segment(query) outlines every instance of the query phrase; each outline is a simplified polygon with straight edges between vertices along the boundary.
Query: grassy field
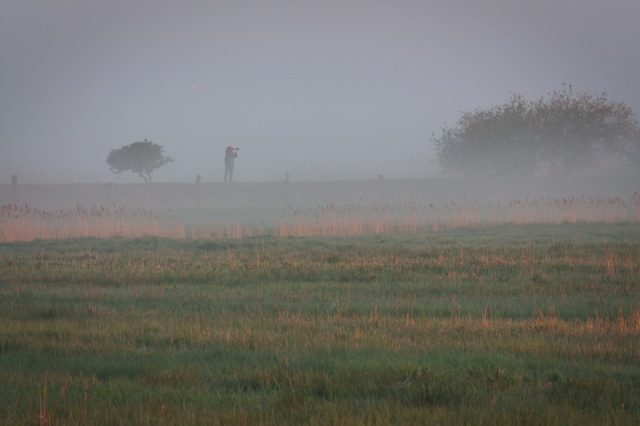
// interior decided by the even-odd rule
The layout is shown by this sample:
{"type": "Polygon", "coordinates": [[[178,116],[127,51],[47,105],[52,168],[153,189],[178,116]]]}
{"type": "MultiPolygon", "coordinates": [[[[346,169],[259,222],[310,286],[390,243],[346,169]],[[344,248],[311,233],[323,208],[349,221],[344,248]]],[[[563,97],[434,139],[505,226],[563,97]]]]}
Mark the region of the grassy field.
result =
{"type": "Polygon", "coordinates": [[[517,424],[521,425],[586,424],[639,424],[640,411],[640,226],[632,224],[581,223],[553,225],[500,225],[422,232],[336,237],[278,237],[267,235],[235,239],[97,238],[1,243],[0,251],[0,425],[101,424],[146,425],[175,424],[517,424]]]}

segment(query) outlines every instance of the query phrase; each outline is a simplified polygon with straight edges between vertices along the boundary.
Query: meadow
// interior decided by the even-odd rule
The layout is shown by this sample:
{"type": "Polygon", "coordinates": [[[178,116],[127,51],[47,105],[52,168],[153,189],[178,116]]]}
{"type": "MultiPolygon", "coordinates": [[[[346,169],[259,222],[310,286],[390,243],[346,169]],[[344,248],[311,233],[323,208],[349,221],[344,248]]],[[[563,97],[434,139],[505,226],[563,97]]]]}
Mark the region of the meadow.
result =
{"type": "MultiPolygon", "coordinates": [[[[628,219],[633,212],[627,202],[624,221],[551,220],[547,223],[475,222],[467,226],[426,226],[378,233],[294,236],[289,231],[325,221],[319,209],[302,210],[285,223],[288,234],[273,234],[187,238],[162,236],[44,239],[0,243],[0,424],[76,425],[339,424],[636,425],[640,417],[640,227],[628,219]]],[[[411,211],[411,204],[389,204],[403,211],[411,211]]],[[[363,211],[352,216],[365,222],[363,211]]]]}

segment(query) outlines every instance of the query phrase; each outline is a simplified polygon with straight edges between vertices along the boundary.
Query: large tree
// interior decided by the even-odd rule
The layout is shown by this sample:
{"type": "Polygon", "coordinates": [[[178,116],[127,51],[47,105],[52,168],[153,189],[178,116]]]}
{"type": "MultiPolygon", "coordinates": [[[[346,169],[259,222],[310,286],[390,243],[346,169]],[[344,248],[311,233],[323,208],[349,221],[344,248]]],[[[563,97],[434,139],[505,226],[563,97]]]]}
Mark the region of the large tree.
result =
{"type": "Polygon", "coordinates": [[[441,135],[432,137],[437,158],[441,166],[447,171],[484,175],[531,175],[539,166],[544,166],[554,174],[566,174],[595,164],[604,152],[623,151],[620,147],[628,147],[639,125],[632,110],[623,103],[610,102],[605,94],[596,97],[584,91],[574,95],[571,86],[562,85],[562,90],[552,92],[547,99],[541,98],[535,101],[526,101],[523,95],[512,95],[508,102],[489,109],[463,113],[454,127],[443,127],[441,135]]]}
{"type": "Polygon", "coordinates": [[[120,148],[111,150],[106,162],[109,165],[112,172],[118,174],[124,171],[130,171],[139,175],[148,183],[152,181],[151,173],[160,167],[170,162],[174,161],[172,158],[164,156],[162,146],[145,139],[120,148]]]}
{"type": "Polygon", "coordinates": [[[573,93],[571,86],[562,85],[562,90],[552,92],[548,99],[540,99],[532,104],[532,117],[538,135],[537,160],[545,164],[554,175],[566,174],[596,165],[599,159],[608,154],[620,151],[620,146],[627,146],[633,138],[638,126],[638,122],[632,109],[622,102],[615,102],[608,99],[606,93],[595,96],[586,92],[573,93]]]}

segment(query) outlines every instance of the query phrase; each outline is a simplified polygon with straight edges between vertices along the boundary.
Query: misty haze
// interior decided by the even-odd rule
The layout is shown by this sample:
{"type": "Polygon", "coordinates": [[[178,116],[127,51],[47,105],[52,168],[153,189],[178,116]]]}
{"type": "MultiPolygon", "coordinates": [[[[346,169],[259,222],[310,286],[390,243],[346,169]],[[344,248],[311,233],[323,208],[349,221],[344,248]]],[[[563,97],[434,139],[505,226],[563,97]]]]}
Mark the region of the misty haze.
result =
{"type": "Polygon", "coordinates": [[[481,173],[467,176],[443,165],[434,152],[434,135],[456,123],[461,113],[493,108],[517,93],[533,101],[566,85],[619,102],[636,111],[640,107],[638,26],[640,7],[633,2],[544,2],[533,5],[494,0],[461,3],[332,1],[320,3],[279,0],[271,2],[139,2],[134,5],[120,1],[91,5],[79,1],[35,2],[7,1],[0,19],[0,171],[2,203],[27,204],[44,209],[117,204],[161,210],[194,207],[195,180],[202,182],[199,207],[224,209],[227,203],[255,208],[256,198],[273,205],[303,208],[331,202],[414,202],[424,205],[462,200],[499,201],[525,197],[630,196],[635,190],[637,167],[611,153],[555,183],[542,166],[534,175],[541,177],[533,182],[526,175],[492,180],[481,173]],[[109,152],[142,140],[154,141],[173,160],[148,175],[160,187],[136,189],[141,179],[135,172],[111,173],[106,162],[109,152]],[[225,147],[242,147],[234,169],[234,188],[217,188],[225,176],[225,147]],[[54,190],[22,185],[71,184],[54,190]],[[304,182],[327,182],[304,189],[295,189],[304,182]],[[278,184],[291,180],[286,198],[278,184]],[[16,177],[20,191],[9,186],[16,177]],[[124,184],[135,184],[128,196],[124,184]]]}
{"type": "Polygon", "coordinates": [[[0,424],[354,425],[359,424],[640,425],[639,348],[640,314],[640,1],[636,0],[211,0],[0,0],[0,424]]]}
{"type": "Polygon", "coordinates": [[[632,1],[541,2],[530,4],[497,0],[455,2],[365,1],[294,2],[286,0],[200,3],[169,1],[88,3],[76,0],[22,2],[5,0],[0,22],[0,180],[9,184],[12,175],[20,175],[20,183],[139,182],[134,174],[111,175],[105,161],[110,150],[146,139],[162,145],[175,162],[156,171],[155,182],[193,182],[198,174],[204,183],[221,182],[224,176],[224,149],[231,144],[243,149],[233,176],[236,182],[280,182],[288,172],[294,181],[367,180],[382,174],[388,179],[429,177],[443,173],[434,158],[430,136],[458,119],[461,111],[489,108],[504,101],[513,93],[523,93],[532,100],[559,88],[563,83],[622,102],[637,111],[640,107],[638,25],[640,6],[632,1]]]}
{"type": "Polygon", "coordinates": [[[483,203],[533,199],[581,197],[621,197],[628,202],[638,188],[637,110],[640,105],[640,51],[638,47],[640,7],[633,2],[544,2],[533,5],[494,0],[456,3],[362,1],[298,2],[173,2],[88,4],[72,0],[28,3],[9,0],[0,19],[0,180],[0,204],[27,205],[47,211],[81,206],[143,208],[193,221],[195,217],[233,218],[269,224],[294,212],[328,204],[357,205],[367,210],[374,204],[415,203],[418,208],[468,201],[483,203]],[[586,92],[589,106],[603,93],[608,106],[620,104],[629,109],[601,119],[564,124],[575,149],[560,145],[547,130],[557,128],[562,112],[552,105],[552,92],[578,99],[586,92]],[[157,165],[141,173],[125,159],[111,156],[140,141],[149,141],[162,150],[157,165]],[[233,168],[233,185],[226,184],[225,148],[240,147],[233,168]],[[477,119],[493,113],[497,121],[481,124],[491,133],[480,133],[468,118],[475,110],[477,119]],[[508,108],[520,108],[521,99],[530,102],[530,119],[517,121],[508,108]],[[598,134],[604,124],[616,120],[630,125],[598,134]],[[549,100],[545,111],[535,103],[541,99],[549,100]],[[544,131],[523,135],[533,125],[544,131]]]}

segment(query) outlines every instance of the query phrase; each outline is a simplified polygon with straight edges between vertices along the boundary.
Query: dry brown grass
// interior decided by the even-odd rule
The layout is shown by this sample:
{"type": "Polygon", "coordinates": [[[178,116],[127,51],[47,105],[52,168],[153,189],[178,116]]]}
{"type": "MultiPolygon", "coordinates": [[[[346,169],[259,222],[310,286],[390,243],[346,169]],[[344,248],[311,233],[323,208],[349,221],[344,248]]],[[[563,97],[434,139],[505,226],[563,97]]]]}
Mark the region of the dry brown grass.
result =
{"type": "MultiPolygon", "coordinates": [[[[490,202],[484,206],[479,202],[465,199],[461,202],[450,202],[440,206],[421,207],[412,201],[401,203],[344,204],[330,203],[302,210],[291,210],[288,216],[280,218],[273,226],[272,233],[276,236],[343,236],[405,232],[438,231],[442,229],[449,229],[509,224],[547,224],[600,222],[607,223],[640,223],[640,194],[634,193],[628,201],[617,195],[605,198],[587,196],[556,198],[515,199],[508,202],[490,202]]],[[[28,205],[20,206],[10,204],[2,207],[0,214],[0,242],[27,241],[38,239],[59,239],[89,237],[106,238],[116,236],[130,237],[155,236],[182,239],[240,238],[265,234],[265,230],[251,228],[239,222],[223,224],[210,227],[195,224],[187,230],[180,219],[159,217],[149,210],[139,208],[134,210],[114,205],[112,209],[102,206],[87,209],[79,205],[72,209],[49,212],[28,205]]]]}
{"type": "Polygon", "coordinates": [[[129,210],[122,206],[115,206],[111,209],[101,206],[87,209],[79,205],[74,209],[62,210],[53,213],[29,206],[4,205],[0,211],[0,242],[29,241],[40,239],[60,239],[89,237],[106,238],[115,236],[130,237],[155,236],[173,238],[185,238],[185,229],[179,219],[163,219],[149,211],[144,209],[129,210]]]}
{"type": "Polygon", "coordinates": [[[313,209],[291,211],[288,218],[281,219],[275,228],[274,233],[279,236],[338,236],[400,232],[432,231],[437,232],[441,229],[449,229],[490,225],[515,224],[546,224],[603,222],[604,223],[640,222],[640,194],[634,193],[629,202],[618,196],[605,198],[581,196],[577,197],[555,198],[514,199],[506,203],[488,203],[484,208],[479,202],[465,199],[461,202],[451,202],[439,207],[431,204],[426,208],[419,207],[413,202],[398,204],[374,204],[363,206],[329,204],[313,209]]]}

